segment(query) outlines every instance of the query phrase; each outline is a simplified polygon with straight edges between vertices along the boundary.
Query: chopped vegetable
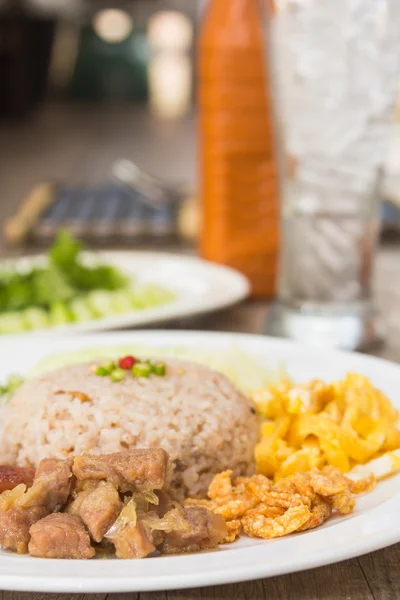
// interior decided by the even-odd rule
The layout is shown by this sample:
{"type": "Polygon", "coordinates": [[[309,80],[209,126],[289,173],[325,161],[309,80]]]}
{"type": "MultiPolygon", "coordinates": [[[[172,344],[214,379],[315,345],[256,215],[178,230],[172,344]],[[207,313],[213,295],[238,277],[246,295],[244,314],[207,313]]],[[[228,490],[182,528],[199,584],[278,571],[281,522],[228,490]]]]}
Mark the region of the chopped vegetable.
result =
{"type": "Polygon", "coordinates": [[[34,292],[31,280],[33,277],[25,276],[24,277],[17,273],[13,274],[2,274],[0,277],[0,308],[2,312],[7,311],[15,311],[23,309],[31,304],[34,300],[34,292]]]}
{"type": "Polygon", "coordinates": [[[111,291],[123,288],[128,285],[128,280],[117,268],[107,265],[101,265],[94,267],[89,267],[82,264],[75,264],[70,268],[69,273],[71,280],[77,289],[83,292],[87,292],[96,289],[102,289],[111,291]]]}
{"type": "Polygon", "coordinates": [[[101,365],[96,368],[95,373],[98,376],[107,376],[109,375],[109,371],[103,366],[102,367],[101,365]]]}
{"type": "Polygon", "coordinates": [[[136,286],[129,293],[132,306],[138,309],[161,305],[173,300],[175,296],[171,291],[157,285],[140,286],[136,286]]]}
{"type": "Polygon", "coordinates": [[[69,307],[73,320],[78,322],[82,322],[91,320],[96,317],[95,313],[92,311],[86,300],[86,299],[78,297],[70,302],[69,307]]]}
{"type": "Polygon", "coordinates": [[[126,370],[130,370],[137,361],[136,360],[132,355],[128,355],[124,357],[120,359],[119,358],[118,364],[120,368],[126,370]]]}
{"type": "Polygon", "coordinates": [[[190,525],[185,518],[185,514],[180,508],[174,508],[169,511],[161,518],[153,514],[146,514],[142,520],[143,520],[150,529],[162,531],[167,533],[176,530],[183,532],[190,532],[190,525]]]}
{"type": "Polygon", "coordinates": [[[143,362],[131,355],[127,355],[117,360],[117,364],[113,361],[107,361],[102,363],[96,367],[95,365],[91,367],[91,372],[93,372],[99,376],[110,376],[114,382],[122,381],[125,377],[129,369],[134,377],[148,377],[152,374],[159,376],[164,376],[166,373],[166,365],[162,362],[155,363],[149,359],[147,359],[143,362]]]}
{"type": "Polygon", "coordinates": [[[24,310],[22,315],[26,324],[27,329],[40,329],[45,328],[49,326],[49,317],[48,313],[44,310],[36,307],[32,307],[24,310]]]}
{"type": "Polygon", "coordinates": [[[63,270],[67,270],[76,264],[81,248],[81,244],[69,234],[68,230],[62,229],[58,232],[56,240],[49,252],[49,257],[52,263],[63,270]]]}
{"type": "Polygon", "coordinates": [[[151,368],[153,373],[156,375],[161,376],[165,376],[166,374],[166,364],[162,362],[159,362],[152,364],[151,368]]]}
{"type": "Polygon", "coordinates": [[[121,314],[126,313],[132,311],[132,304],[131,299],[129,295],[125,290],[120,290],[122,291],[117,291],[110,294],[110,299],[112,307],[112,312],[117,314],[121,314]]]}
{"type": "Polygon", "coordinates": [[[111,377],[112,381],[117,382],[119,382],[123,380],[126,376],[126,371],[120,368],[115,368],[111,373],[111,377]]]}
{"type": "Polygon", "coordinates": [[[118,370],[114,361],[106,361],[97,366],[95,370],[95,374],[101,376],[105,376],[112,375],[112,373],[116,370],[118,370]]]}
{"type": "Polygon", "coordinates": [[[145,363],[136,363],[132,368],[132,374],[137,377],[148,377],[151,373],[151,366],[145,363]]]}
{"type": "Polygon", "coordinates": [[[68,307],[63,301],[57,301],[51,304],[50,309],[49,316],[51,324],[55,326],[60,325],[67,324],[73,320],[72,315],[68,307]]]}
{"type": "Polygon", "coordinates": [[[25,321],[22,313],[16,312],[6,312],[0,315],[0,334],[7,334],[23,332],[27,329],[25,321]]]}
{"type": "Polygon", "coordinates": [[[52,302],[57,301],[67,301],[76,296],[76,291],[70,281],[68,280],[68,276],[56,267],[50,266],[49,268],[37,269],[32,282],[33,288],[33,303],[38,306],[45,307],[49,307],[52,302]]]}
{"type": "Polygon", "coordinates": [[[104,290],[96,290],[89,293],[87,297],[87,305],[96,317],[102,317],[112,313],[113,311],[112,304],[109,292],[104,290]]]}

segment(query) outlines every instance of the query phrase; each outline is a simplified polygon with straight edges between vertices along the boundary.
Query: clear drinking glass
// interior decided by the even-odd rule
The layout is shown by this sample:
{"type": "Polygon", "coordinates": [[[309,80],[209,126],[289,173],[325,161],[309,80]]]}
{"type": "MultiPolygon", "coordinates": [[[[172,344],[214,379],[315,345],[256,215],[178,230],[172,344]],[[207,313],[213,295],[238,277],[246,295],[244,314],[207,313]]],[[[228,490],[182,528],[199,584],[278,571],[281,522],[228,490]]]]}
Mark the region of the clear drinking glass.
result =
{"type": "Polygon", "coordinates": [[[274,13],[269,22],[267,52],[273,75],[281,183],[282,234],[278,299],[268,323],[268,332],[312,343],[350,349],[367,347],[381,335],[380,323],[375,310],[372,291],[375,249],[379,232],[380,184],[398,88],[400,68],[400,0],[276,0],[274,13]]]}

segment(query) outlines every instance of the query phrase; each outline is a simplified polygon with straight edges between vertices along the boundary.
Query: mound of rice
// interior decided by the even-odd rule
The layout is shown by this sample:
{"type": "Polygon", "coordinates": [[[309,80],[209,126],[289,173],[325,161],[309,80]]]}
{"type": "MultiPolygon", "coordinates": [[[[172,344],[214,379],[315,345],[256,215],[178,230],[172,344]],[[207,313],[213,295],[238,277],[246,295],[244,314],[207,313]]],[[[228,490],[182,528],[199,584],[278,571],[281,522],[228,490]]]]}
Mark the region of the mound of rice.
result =
{"type": "Polygon", "coordinates": [[[164,377],[134,378],[129,373],[123,382],[114,383],[109,377],[99,377],[92,373],[88,363],[68,366],[25,382],[0,413],[0,463],[37,466],[43,457],[64,457],[86,453],[108,453],[136,447],[163,447],[170,455],[172,466],[170,481],[180,492],[193,496],[204,495],[212,475],[228,468],[239,474],[245,475],[253,471],[253,452],[258,430],[257,421],[249,401],[225,376],[204,366],[180,360],[166,360],[168,374],[164,377]],[[76,391],[84,394],[89,398],[77,397],[76,391]]]}

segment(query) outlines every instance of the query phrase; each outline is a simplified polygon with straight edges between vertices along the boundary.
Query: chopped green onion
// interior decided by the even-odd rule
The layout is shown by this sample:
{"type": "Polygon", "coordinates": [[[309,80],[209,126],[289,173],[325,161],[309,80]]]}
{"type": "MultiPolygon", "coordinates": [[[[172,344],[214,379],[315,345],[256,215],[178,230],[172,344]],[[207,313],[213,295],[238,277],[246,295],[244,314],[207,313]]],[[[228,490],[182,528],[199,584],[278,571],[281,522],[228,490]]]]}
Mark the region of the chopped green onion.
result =
{"type": "Polygon", "coordinates": [[[103,366],[99,365],[101,366],[98,366],[95,372],[96,375],[99,376],[104,376],[102,377],[109,375],[109,371],[103,366]]]}
{"type": "Polygon", "coordinates": [[[132,368],[132,374],[133,376],[142,377],[148,377],[151,373],[151,366],[145,363],[136,363],[132,368]]]}
{"type": "Polygon", "coordinates": [[[115,368],[111,373],[111,377],[112,381],[116,382],[120,382],[121,381],[125,378],[126,374],[126,371],[120,368],[115,368]]]}
{"type": "Polygon", "coordinates": [[[152,371],[155,375],[160,376],[165,376],[166,374],[166,364],[162,362],[158,362],[153,364],[152,365],[152,371]]]}

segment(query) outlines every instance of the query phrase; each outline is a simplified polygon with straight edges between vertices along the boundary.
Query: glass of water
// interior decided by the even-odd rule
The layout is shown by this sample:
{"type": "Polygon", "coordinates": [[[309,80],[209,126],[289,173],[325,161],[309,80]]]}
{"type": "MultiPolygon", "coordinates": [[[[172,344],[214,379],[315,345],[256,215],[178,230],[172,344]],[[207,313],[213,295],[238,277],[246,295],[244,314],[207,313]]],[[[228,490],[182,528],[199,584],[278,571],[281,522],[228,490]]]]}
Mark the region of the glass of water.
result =
{"type": "Polygon", "coordinates": [[[267,332],[320,345],[350,349],[364,349],[382,335],[380,323],[374,306],[372,289],[375,251],[379,233],[380,187],[382,168],[386,155],[400,75],[400,0],[275,0],[275,11],[269,23],[268,59],[273,74],[281,184],[282,238],[277,302],[270,316],[267,332]]]}

